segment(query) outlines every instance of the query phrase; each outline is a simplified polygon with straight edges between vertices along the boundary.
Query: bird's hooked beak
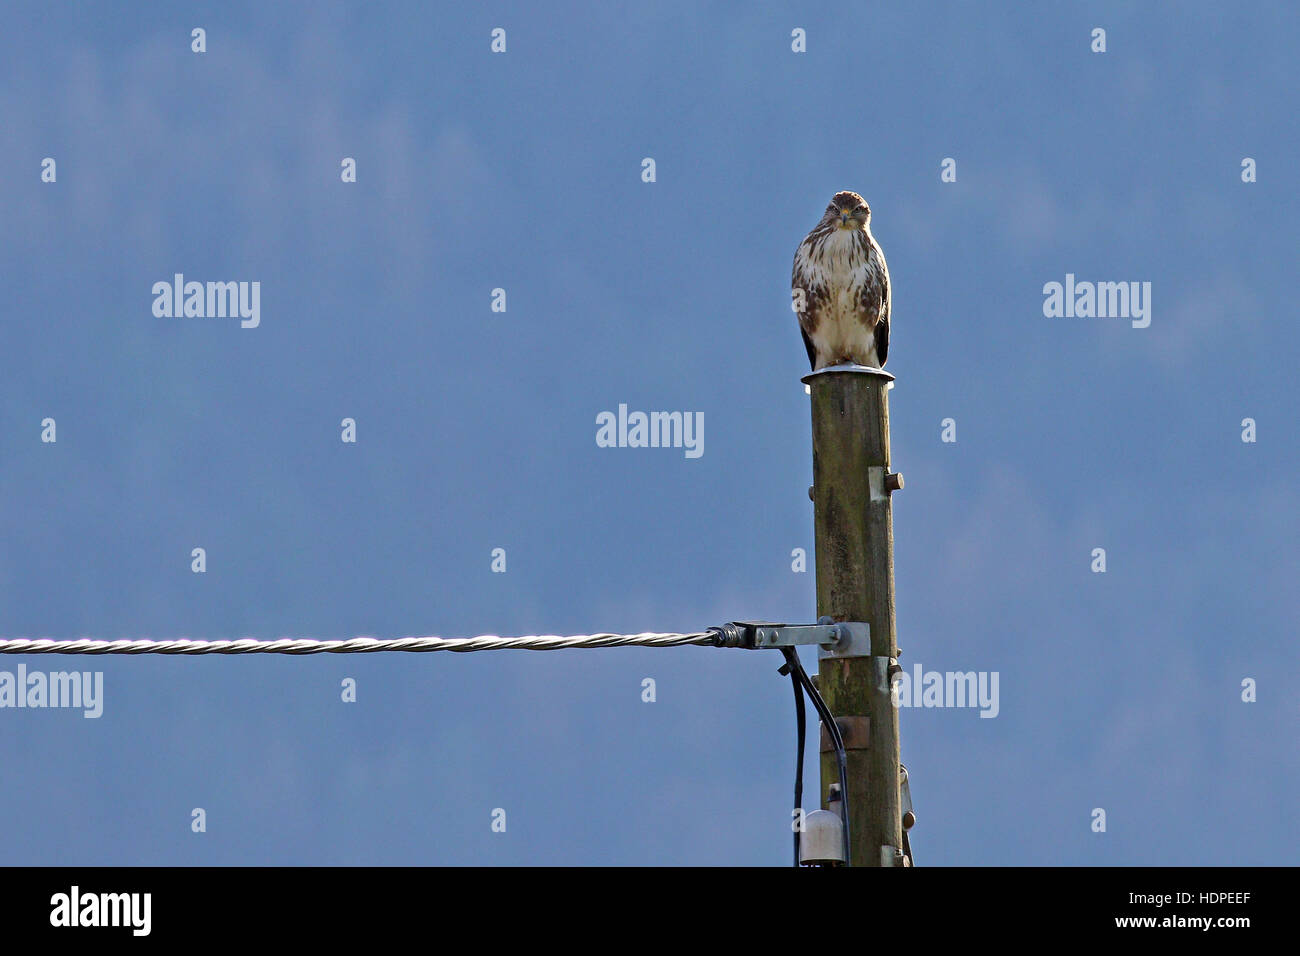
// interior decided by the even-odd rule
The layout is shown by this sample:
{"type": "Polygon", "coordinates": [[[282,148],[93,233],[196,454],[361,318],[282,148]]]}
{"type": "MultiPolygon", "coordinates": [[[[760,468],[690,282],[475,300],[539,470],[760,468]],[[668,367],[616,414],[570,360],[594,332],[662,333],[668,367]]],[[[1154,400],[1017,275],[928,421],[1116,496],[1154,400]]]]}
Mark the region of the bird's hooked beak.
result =
{"type": "Polygon", "coordinates": [[[839,224],[840,228],[852,228],[856,227],[856,222],[853,217],[851,210],[841,209],[839,212],[839,224]]]}

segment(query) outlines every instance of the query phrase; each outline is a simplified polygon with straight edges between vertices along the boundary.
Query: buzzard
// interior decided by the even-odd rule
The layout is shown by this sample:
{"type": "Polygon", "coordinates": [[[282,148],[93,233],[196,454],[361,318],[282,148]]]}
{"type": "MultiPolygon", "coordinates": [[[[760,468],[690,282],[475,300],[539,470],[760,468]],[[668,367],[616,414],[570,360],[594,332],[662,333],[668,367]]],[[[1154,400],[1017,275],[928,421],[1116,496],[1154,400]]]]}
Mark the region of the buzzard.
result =
{"type": "Polygon", "coordinates": [[[870,208],[859,194],[844,190],[833,197],[822,218],[795,251],[792,276],[792,300],[813,371],[843,362],[882,368],[887,358],[891,297],[888,273],[884,255],[870,231],[870,208]]]}

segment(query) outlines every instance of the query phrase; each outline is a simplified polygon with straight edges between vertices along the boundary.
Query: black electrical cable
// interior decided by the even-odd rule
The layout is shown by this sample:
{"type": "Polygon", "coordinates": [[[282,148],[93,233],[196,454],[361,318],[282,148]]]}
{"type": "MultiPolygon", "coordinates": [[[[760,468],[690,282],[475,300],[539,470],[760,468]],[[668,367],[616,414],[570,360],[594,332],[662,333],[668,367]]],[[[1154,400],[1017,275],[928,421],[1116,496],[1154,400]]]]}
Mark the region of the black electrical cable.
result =
{"type": "Polygon", "coordinates": [[[849,801],[849,795],[847,783],[847,762],[845,745],[836,721],[796,657],[796,667],[801,682],[818,712],[823,723],[827,728],[836,752],[838,771],[840,782],[840,810],[843,834],[844,866],[851,866],[851,855],[849,801]]]}
{"type": "MultiPolygon", "coordinates": [[[[806,723],[805,704],[802,686],[788,658],[793,649],[784,649],[787,656],[787,663],[778,670],[781,674],[790,676],[795,699],[797,731],[797,749],[794,794],[794,809],[796,815],[802,816],[802,798],[806,732],[806,723]]],[[[793,830],[794,857],[793,864],[797,869],[800,864],[800,838],[802,827],[802,820],[797,818],[793,830]]]]}
{"type": "Polygon", "coordinates": [[[833,716],[813,683],[805,672],[794,648],[783,646],[782,650],[792,674],[808,695],[826,728],[836,752],[840,786],[840,811],[843,835],[844,865],[851,866],[850,821],[848,803],[847,772],[846,752],[842,736],[833,716]]]}

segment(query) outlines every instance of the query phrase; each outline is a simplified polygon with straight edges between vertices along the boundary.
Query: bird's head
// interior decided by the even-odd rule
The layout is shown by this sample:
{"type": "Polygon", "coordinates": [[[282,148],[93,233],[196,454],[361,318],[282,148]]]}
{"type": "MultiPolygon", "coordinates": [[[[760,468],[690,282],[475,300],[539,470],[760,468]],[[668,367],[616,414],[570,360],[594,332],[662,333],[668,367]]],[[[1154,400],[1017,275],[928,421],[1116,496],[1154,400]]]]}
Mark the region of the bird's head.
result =
{"type": "Polygon", "coordinates": [[[866,228],[870,219],[870,210],[868,204],[859,194],[849,191],[841,191],[834,196],[825,213],[825,219],[839,229],[860,230],[866,228]]]}

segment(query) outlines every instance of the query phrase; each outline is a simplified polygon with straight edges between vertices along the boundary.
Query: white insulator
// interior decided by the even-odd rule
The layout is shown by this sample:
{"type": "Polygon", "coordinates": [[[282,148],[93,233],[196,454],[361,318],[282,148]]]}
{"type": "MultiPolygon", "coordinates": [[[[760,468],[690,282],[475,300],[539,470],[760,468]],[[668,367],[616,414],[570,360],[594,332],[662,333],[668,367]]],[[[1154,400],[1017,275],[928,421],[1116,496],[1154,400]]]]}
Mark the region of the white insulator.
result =
{"type": "Polygon", "coordinates": [[[829,865],[845,863],[843,844],[843,825],[839,815],[830,811],[818,809],[807,813],[804,820],[804,829],[800,836],[800,865],[829,865]]]}

